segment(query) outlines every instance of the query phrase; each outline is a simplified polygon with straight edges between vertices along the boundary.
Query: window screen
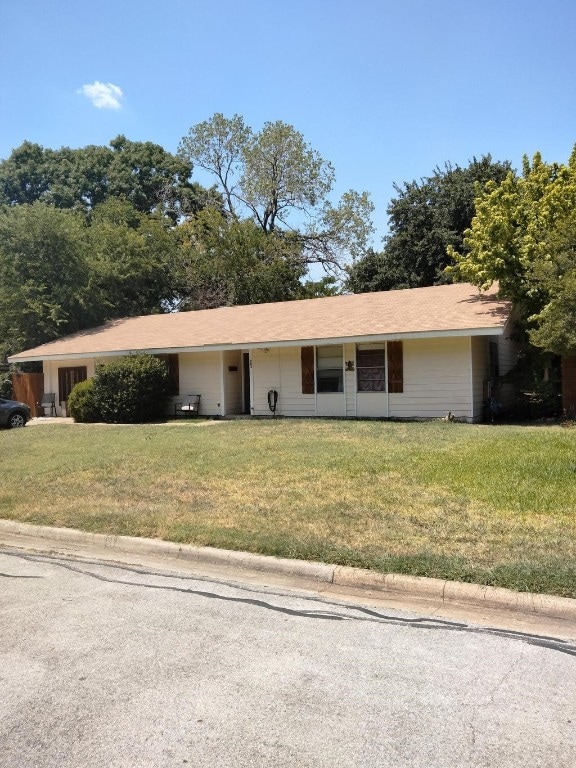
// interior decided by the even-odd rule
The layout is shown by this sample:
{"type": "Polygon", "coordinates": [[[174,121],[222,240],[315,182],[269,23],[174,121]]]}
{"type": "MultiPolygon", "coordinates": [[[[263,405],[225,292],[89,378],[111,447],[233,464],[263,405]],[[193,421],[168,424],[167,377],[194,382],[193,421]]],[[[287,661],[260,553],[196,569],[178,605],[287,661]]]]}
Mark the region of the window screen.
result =
{"type": "Polygon", "coordinates": [[[357,379],[357,388],[358,392],[386,392],[385,364],[385,349],[365,346],[360,345],[357,349],[356,359],[357,379]]]}

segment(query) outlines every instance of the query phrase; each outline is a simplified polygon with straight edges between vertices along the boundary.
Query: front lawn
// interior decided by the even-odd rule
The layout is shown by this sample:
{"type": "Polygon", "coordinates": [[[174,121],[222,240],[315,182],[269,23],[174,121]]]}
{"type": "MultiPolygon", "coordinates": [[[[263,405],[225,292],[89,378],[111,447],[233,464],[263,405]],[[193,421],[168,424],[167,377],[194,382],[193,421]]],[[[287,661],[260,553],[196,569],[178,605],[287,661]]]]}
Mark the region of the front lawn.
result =
{"type": "Polygon", "coordinates": [[[121,426],[52,424],[0,432],[0,517],[33,523],[77,528],[96,532],[147,537],[365,567],[385,571],[439,577],[576,597],[576,430],[559,427],[480,426],[439,422],[408,423],[278,419],[274,421],[189,422],[163,425],[121,426]]]}

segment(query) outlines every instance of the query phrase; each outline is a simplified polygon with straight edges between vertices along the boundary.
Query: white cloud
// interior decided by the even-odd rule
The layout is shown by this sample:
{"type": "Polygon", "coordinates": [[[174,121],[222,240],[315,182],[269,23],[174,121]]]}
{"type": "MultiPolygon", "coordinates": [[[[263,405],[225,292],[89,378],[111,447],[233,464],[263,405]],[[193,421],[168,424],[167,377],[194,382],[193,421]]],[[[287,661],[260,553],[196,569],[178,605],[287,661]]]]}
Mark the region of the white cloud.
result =
{"type": "Polygon", "coordinates": [[[96,81],[91,84],[86,84],[81,87],[78,92],[87,97],[92,103],[96,107],[100,109],[120,109],[123,92],[119,87],[111,83],[103,83],[96,81]]]}

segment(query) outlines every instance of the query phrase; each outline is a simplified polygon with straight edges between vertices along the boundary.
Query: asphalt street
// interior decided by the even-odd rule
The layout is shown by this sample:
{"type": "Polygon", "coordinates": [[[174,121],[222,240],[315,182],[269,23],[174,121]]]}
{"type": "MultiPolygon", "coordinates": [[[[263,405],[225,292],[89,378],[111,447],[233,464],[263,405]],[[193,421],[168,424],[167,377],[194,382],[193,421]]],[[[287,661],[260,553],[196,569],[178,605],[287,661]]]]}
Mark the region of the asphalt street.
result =
{"type": "Polygon", "coordinates": [[[334,600],[300,591],[265,587],[213,577],[25,552],[8,548],[0,551],[0,767],[5,768],[162,768],[170,766],[288,766],[457,768],[473,766],[574,768],[576,764],[576,645],[570,641],[334,600]]]}

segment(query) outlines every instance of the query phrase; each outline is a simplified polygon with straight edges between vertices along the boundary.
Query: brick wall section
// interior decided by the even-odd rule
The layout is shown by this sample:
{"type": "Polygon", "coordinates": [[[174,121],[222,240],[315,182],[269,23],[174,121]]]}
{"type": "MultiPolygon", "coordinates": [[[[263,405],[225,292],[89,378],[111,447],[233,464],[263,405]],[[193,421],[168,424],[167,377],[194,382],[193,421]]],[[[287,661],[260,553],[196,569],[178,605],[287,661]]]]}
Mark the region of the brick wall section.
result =
{"type": "Polygon", "coordinates": [[[576,356],[562,357],[562,399],[563,411],[571,415],[576,414],[576,356]]]}

